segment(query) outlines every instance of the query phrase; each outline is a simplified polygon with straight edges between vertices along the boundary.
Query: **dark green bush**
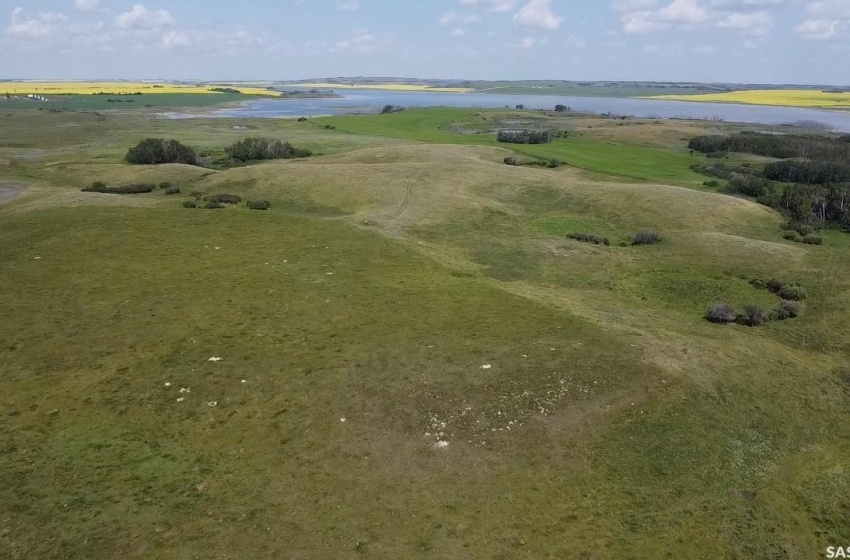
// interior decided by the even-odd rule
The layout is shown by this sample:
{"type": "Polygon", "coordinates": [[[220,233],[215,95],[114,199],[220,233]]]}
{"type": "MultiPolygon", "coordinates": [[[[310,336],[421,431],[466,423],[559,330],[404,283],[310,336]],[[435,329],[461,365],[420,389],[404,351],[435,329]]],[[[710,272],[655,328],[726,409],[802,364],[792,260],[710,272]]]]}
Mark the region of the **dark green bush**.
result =
{"type": "Polygon", "coordinates": [[[110,194],[140,194],[153,192],[155,185],[151,184],[133,184],[114,187],[105,186],[103,183],[95,183],[90,187],[82,189],[83,192],[94,192],[110,194]]]}
{"type": "Polygon", "coordinates": [[[803,304],[797,301],[783,300],[777,305],[772,314],[772,318],[776,320],[784,320],[797,317],[802,314],[803,304]]]}
{"type": "Polygon", "coordinates": [[[802,242],[806,244],[817,245],[823,245],[823,238],[817,235],[813,234],[809,234],[802,237],[802,242]]]}
{"type": "Polygon", "coordinates": [[[610,244],[609,239],[604,237],[599,236],[594,234],[584,233],[571,233],[567,235],[567,239],[568,238],[579,241],[588,243],[592,243],[598,245],[602,245],[609,246],[610,244]]]}
{"type": "Polygon", "coordinates": [[[649,245],[659,243],[661,239],[660,235],[654,230],[649,229],[645,229],[640,231],[634,236],[632,244],[637,246],[638,245],[649,245]]]}
{"type": "Polygon", "coordinates": [[[556,134],[550,131],[520,130],[522,131],[499,131],[497,134],[497,141],[502,143],[525,144],[547,144],[552,142],[556,134]]]}
{"type": "Polygon", "coordinates": [[[770,292],[778,294],[785,285],[784,283],[774,278],[772,278],[766,281],[765,286],[770,292]]]}
{"type": "Polygon", "coordinates": [[[159,183],[159,188],[162,189],[167,189],[173,187],[173,184],[170,182],[166,181],[159,183]]]}
{"type": "Polygon", "coordinates": [[[137,145],[129,150],[125,158],[128,163],[142,165],[154,165],[172,163],[195,165],[197,162],[197,156],[194,150],[182,144],[175,140],[167,140],[161,139],[149,138],[142,141],[137,145]]]}
{"type": "Polygon", "coordinates": [[[514,156],[506,156],[503,161],[504,161],[505,165],[516,166],[520,165],[519,160],[514,156]]]}
{"type": "Polygon", "coordinates": [[[706,314],[706,319],[711,322],[715,323],[724,324],[734,323],[738,318],[738,314],[732,307],[732,306],[724,302],[714,302],[709,307],[706,314]]]}
{"type": "Polygon", "coordinates": [[[737,322],[751,327],[759,326],[769,320],[769,313],[761,306],[749,304],[751,305],[745,305],[743,313],[738,316],[737,322]]]}
{"type": "Polygon", "coordinates": [[[197,200],[199,200],[203,197],[203,193],[199,191],[194,191],[190,193],[190,197],[191,196],[197,200]]]}
{"type": "Polygon", "coordinates": [[[191,200],[188,200],[183,202],[183,207],[186,208],[194,208],[198,207],[196,202],[191,200]]]}
{"type": "Polygon", "coordinates": [[[101,181],[95,181],[94,183],[93,181],[91,188],[93,192],[105,192],[101,189],[103,189],[107,188],[107,184],[101,181]]]}
{"type": "Polygon", "coordinates": [[[231,194],[219,194],[208,197],[208,201],[213,203],[224,204],[237,204],[242,201],[241,197],[231,194]]]}
{"type": "Polygon", "coordinates": [[[763,279],[759,277],[757,277],[750,280],[750,284],[757,289],[766,289],[767,287],[767,282],[763,279]]]}
{"type": "Polygon", "coordinates": [[[796,285],[783,285],[777,293],[783,300],[800,301],[807,299],[807,292],[802,286],[796,285]]]}
{"type": "Polygon", "coordinates": [[[247,201],[247,207],[252,210],[268,210],[271,206],[270,202],[265,200],[258,200],[254,201],[247,201]]]}
{"type": "Polygon", "coordinates": [[[225,205],[220,203],[214,202],[208,202],[204,204],[203,208],[206,209],[220,209],[225,208],[225,205]]]}
{"type": "Polygon", "coordinates": [[[225,151],[231,159],[242,162],[307,157],[313,154],[309,150],[296,148],[289,143],[274,139],[262,138],[257,137],[255,138],[248,138],[225,148],[225,151]]]}
{"type": "Polygon", "coordinates": [[[704,181],[703,185],[707,187],[714,188],[718,188],[721,186],[719,181],[715,179],[713,179],[708,181],[704,181]]]}
{"type": "Polygon", "coordinates": [[[180,188],[178,187],[170,187],[166,188],[165,193],[167,195],[171,195],[180,194],[181,192],[180,188]]]}
{"type": "Polygon", "coordinates": [[[551,168],[557,168],[561,166],[561,164],[560,160],[556,159],[550,159],[548,163],[548,167],[551,168]]]}

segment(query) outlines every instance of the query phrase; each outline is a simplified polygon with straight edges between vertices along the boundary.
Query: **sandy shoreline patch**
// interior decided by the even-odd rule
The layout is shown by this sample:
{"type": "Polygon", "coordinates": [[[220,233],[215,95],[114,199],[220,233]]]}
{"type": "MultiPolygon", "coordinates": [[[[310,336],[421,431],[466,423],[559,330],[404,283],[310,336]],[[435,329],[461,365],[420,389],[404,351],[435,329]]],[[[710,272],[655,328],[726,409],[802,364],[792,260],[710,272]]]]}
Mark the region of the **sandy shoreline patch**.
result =
{"type": "Polygon", "coordinates": [[[10,201],[27,189],[27,187],[23,185],[10,183],[0,183],[0,205],[10,201]]]}

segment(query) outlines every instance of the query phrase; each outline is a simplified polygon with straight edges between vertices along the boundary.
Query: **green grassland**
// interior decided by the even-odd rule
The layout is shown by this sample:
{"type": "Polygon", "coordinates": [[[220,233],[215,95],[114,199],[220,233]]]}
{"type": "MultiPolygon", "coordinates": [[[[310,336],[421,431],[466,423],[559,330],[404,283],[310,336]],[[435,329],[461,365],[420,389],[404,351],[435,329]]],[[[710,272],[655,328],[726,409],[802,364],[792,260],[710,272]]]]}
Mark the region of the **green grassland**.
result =
{"type": "Polygon", "coordinates": [[[66,95],[51,97],[48,102],[37,102],[25,100],[11,101],[0,98],[0,112],[20,111],[25,110],[52,111],[91,111],[151,109],[198,108],[211,107],[223,104],[245,102],[246,96],[234,93],[198,94],[190,94],[182,93],[176,94],[159,93],[144,95],[66,95]]]}
{"type": "Polygon", "coordinates": [[[381,116],[314,119],[307,121],[239,120],[251,130],[234,130],[230,119],[156,120],[145,115],[21,112],[0,120],[0,184],[24,189],[0,211],[0,558],[290,558],[581,559],[638,558],[817,559],[830,546],[850,543],[850,263],[846,233],[829,232],[822,247],[783,241],[780,215],[753,202],[706,190],[682,139],[692,132],[716,131],[721,124],[633,122],[627,125],[579,116],[429,109],[381,116]],[[180,165],[137,167],[121,163],[126,149],[147,136],[173,138],[212,155],[247,135],[280,138],[315,151],[315,157],[216,170],[180,165]],[[710,325],[702,316],[712,300],[773,306],[779,299],[748,285],[755,275],[802,283],[810,294],[803,317],[756,328],[710,325]],[[495,125],[535,118],[570,131],[570,137],[545,146],[505,146],[488,133],[495,125]],[[272,201],[271,211],[183,209],[192,191],[272,201]],[[111,184],[170,181],[182,194],[112,195],[79,191],[98,179],[111,184]],[[501,160],[508,155],[564,160],[558,169],[505,166],[501,160]],[[647,226],[662,233],[661,244],[631,247],[630,236],[647,226]],[[575,230],[609,236],[611,247],[583,244],[564,237],[575,230]]]}

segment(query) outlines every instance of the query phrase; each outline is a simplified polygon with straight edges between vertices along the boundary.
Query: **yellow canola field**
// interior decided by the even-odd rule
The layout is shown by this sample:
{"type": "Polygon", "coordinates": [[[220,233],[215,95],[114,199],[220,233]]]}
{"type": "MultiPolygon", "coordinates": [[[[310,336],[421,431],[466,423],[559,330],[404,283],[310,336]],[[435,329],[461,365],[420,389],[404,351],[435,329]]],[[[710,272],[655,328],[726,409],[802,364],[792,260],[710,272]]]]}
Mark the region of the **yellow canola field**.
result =
{"type": "Polygon", "coordinates": [[[790,90],[748,90],[711,94],[689,95],[664,95],[650,97],[654,99],[676,100],[683,101],[753,104],[760,105],[830,108],[850,108],[850,92],[837,93],[812,90],[790,90]]]}
{"type": "Polygon", "coordinates": [[[432,87],[426,85],[406,84],[378,84],[362,85],[323,83],[301,83],[297,84],[291,84],[286,87],[309,88],[352,89],[386,90],[401,91],[419,91],[455,93],[468,93],[475,90],[468,88],[432,87]]]}
{"type": "Polygon", "coordinates": [[[252,95],[281,96],[281,92],[276,92],[256,87],[243,87],[239,85],[215,84],[198,85],[145,82],[0,82],[0,95],[7,93],[20,95],[35,94],[44,96],[57,95],[88,95],[100,93],[113,94],[131,93],[154,94],[214,94],[213,88],[219,87],[236,89],[243,94],[252,95]]]}

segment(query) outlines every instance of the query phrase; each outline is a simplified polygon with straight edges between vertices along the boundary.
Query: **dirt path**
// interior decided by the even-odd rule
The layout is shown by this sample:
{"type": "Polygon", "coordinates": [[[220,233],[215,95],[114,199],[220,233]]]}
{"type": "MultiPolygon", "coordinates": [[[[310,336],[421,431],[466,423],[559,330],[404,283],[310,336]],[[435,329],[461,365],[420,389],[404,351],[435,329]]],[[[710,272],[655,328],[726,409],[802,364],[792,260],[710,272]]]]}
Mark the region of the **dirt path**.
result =
{"type": "Polygon", "coordinates": [[[18,184],[6,183],[0,183],[0,205],[1,205],[11,200],[23,192],[27,187],[18,184]]]}

